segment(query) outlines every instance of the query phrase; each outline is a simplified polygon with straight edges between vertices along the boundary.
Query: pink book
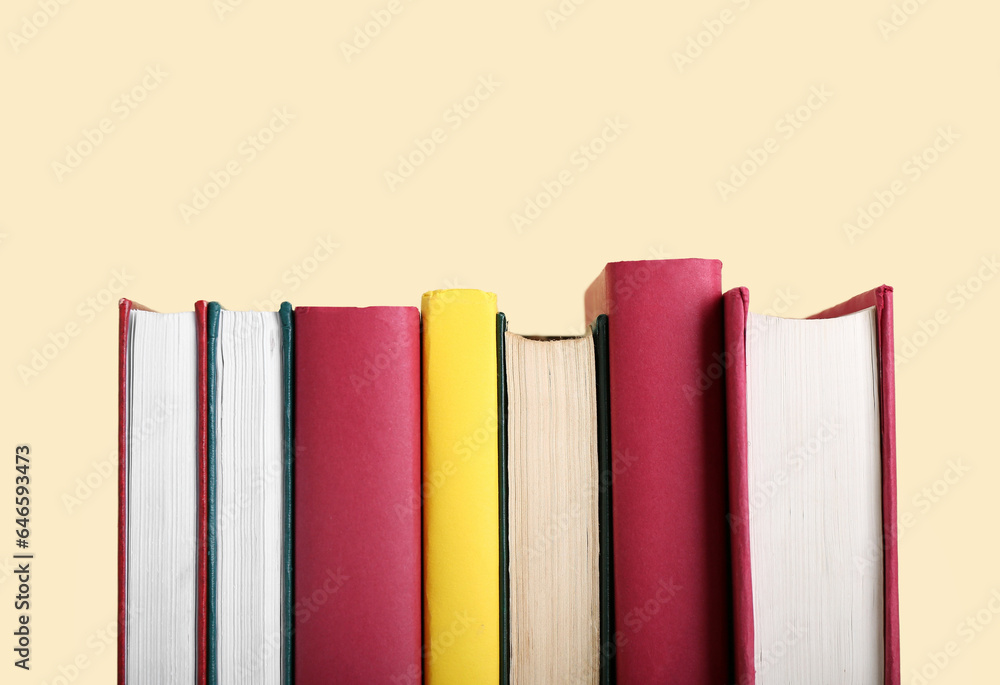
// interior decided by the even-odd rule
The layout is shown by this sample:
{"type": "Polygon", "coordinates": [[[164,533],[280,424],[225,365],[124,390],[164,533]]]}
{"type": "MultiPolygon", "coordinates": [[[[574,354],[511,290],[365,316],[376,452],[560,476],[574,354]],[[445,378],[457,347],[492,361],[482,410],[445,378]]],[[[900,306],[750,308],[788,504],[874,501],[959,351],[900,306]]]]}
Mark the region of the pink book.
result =
{"type": "MultiPolygon", "coordinates": [[[[724,297],[726,352],[726,398],[728,417],[730,514],[732,542],[734,625],[737,684],[749,685],[759,681],[760,671],[772,665],[768,660],[767,645],[755,645],[753,561],[751,555],[751,524],[758,509],[753,498],[763,496],[758,492],[751,493],[748,435],[748,382],[749,292],[745,287],[727,291],[724,297]]],[[[881,286],[815,315],[809,319],[831,319],[849,316],[871,308],[874,321],[877,413],[879,434],[875,440],[881,452],[881,502],[875,506],[881,510],[881,543],[875,554],[854,560],[863,566],[867,558],[878,558],[882,564],[881,652],[883,682],[887,685],[900,685],[900,662],[898,591],[898,558],[896,544],[896,473],[893,320],[893,289],[888,286],[881,286]]],[[[824,507],[842,506],[843,502],[825,502],[824,507]]],[[[795,649],[793,636],[787,651],[795,649]]]]}
{"type": "Polygon", "coordinates": [[[612,643],[601,647],[614,658],[618,685],[670,683],[731,684],[732,670],[729,539],[727,521],[725,386],[721,363],[724,341],[720,261],[715,260],[677,259],[610,263],[585,293],[587,321],[605,313],[608,318],[610,435],[611,441],[614,623],[612,643]]]}
{"type": "Polygon", "coordinates": [[[295,361],[295,568],[295,681],[301,685],[335,682],[356,683],[421,683],[421,457],[420,312],[414,307],[296,307],[294,313],[295,361]]]}

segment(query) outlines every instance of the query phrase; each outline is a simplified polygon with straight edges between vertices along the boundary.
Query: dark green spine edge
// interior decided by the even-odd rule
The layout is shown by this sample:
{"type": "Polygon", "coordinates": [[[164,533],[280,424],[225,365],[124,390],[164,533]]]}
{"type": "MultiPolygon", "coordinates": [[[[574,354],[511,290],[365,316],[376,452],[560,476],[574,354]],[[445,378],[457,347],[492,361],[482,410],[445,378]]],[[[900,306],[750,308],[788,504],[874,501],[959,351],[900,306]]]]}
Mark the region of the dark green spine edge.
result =
{"type": "Polygon", "coordinates": [[[284,401],[283,418],[283,491],[285,510],[283,525],[282,640],[281,650],[283,681],[286,685],[294,683],[294,510],[294,381],[293,310],[289,302],[282,302],[279,312],[282,330],[283,396],[284,401]]]}
{"type": "Polygon", "coordinates": [[[614,586],[613,563],[612,494],[612,481],[613,477],[610,428],[610,389],[608,316],[603,314],[596,318],[592,326],[594,339],[595,357],[599,486],[599,546],[600,642],[600,685],[614,685],[616,681],[615,656],[617,645],[614,632],[614,586]]]}
{"type": "Polygon", "coordinates": [[[510,660],[509,566],[508,511],[508,452],[507,413],[508,403],[506,377],[505,346],[504,335],[507,329],[507,322],[504,313],[500,312],[496,318],[497,375],[498,457],[499,474],[500,572],[500,685],[509,684],[510,660]]]}
{"type": "Polygon", "coordinates": [[[217,574],[217,533],[216,529],[217,495],[216,461],[217,407],[217,349],[218,329],[221,307],[218,302],[209,302],[207,306],[207,470],[207,595],[206,677],[208,685],[217,685],[217,590],[216,586],[217,574]]]}

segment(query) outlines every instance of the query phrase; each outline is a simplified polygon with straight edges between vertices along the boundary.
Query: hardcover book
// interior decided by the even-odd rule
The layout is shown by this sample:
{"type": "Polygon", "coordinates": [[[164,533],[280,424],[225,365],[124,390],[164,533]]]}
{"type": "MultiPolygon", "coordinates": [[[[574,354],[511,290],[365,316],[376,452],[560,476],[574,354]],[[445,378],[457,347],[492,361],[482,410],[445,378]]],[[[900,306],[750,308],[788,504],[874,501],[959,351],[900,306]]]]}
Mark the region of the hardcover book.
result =
{"type": "Polygon", "coordinates": [[[294,312],[296,388],[295,395],[295,680],[300,685],[334,682],[365,683],[421,683],[421,472],[420,318],[415,307],[297,307],[294,312]]]}
{"type": "Polygon", "coordinates": [[[290,641],[291,623],[290,527],[292,504],[290,485],[291,443],[289,422],[291,391],[290,343],[292,334],[289,304],[284,303],[280,312],[228,311],[215,302],[197,304],[199,314],[204,310],[206,371],[204,400],[206,429],[203,455],[207,537],[206,554],[206,678],[209,685],[234,685],[238,683],[287,683],[291,681],[290,641]]]}
{"type": "Polygon", "coordinates": [[[123,298],[119,306],[119,397],[118,660],[118,683],[166,682],[179,683],[201,682],[203,672],[200,646],[204,627],[201,621],[202,577],[199,571],[199,524],[198,447],[199,435],[198,400],[199,352],[195,312],[157,313],[123,298]]]}
{"type": "Polygon", "coordinates": [[[505,391],[501,406],[505,426],[509,587],[510,683],[558,682],[605,683],[610,679],[610,651],[602,648],[610,635],[610,488],[606,444],[602,446],[598,392],[604,390],[607,352],[606,317],[601,316],[593,330],[580,337],[521,336],[505,331],[501,322],[501,370],[505,391]]]}
{"type": "Polygon", "coordinates": [[[498,442],[498,363],[496,295],[482,291],[451,289],[425,293],[422,300],[423,330],[423,486],[425,678],[429,685],[506,682],[506,632],[502,626],[502,612],[506,618],[505,569],[501,559],[503,541],[500,452],[498,442]]]}
{"type": "Polygon", "coordinates": [[[895,468],[895,404],[893,354],[892,288],[882,286],[802,321],[749,313],[749,290],[738,288],[725,294],[728,427],[737,683],[764,685],[789,682],[900,683],[895,468]]]}
{"type": "Polygon", "coordinates": [[[603,647],[614,653],[617,682],[623,685],[665,683],[731,683],[732,654],[727,487],[724,378],[719,361],[723,351],[721,263],[715,260],[683,259],[610,263],[589,288],[585,298],[587,321],[607,314],[609,415],[614,606],[614,633],[603,647]]]}

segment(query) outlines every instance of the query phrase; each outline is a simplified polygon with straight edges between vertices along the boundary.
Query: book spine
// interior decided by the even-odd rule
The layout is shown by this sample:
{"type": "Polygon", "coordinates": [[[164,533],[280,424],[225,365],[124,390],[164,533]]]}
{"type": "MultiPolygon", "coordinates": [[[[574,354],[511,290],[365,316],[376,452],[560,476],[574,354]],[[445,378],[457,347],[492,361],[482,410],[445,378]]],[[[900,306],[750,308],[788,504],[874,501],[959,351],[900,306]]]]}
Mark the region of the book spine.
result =
{"type": "Polygon", "coordinates": [[[208,599],[208,420],[208,321],[207,317],[208,303],[202,300],[195,303],[195,313],[197,344],[197,408],[198,502],[197,523],[198,527],[197,596],[197,623],[196,630],[197,650],[196,657],[198,685],[206,685],[208,669],[207,657],[208,631],[207,603],[208,599]]]}
{"type": "Polygon", "coordinates": [[[682,682],[699,683],[732,682],[731,604],[726,461],[721,263],[711,260],[686,259],[611,263],[587,293],[587,319],[608,314],[610,410],[613,484],[613,526],[617,681],[623,685],[682,682]]]}
{"type": "Polygon", "coordinates": [[[204,384],[206,391],[204,402],[206,422],[204,459],[205,469],[204,483],[205,487],[205,541],[204,545],[206,562],[205,597],[205,673],[204,678],[208,685],[215,685],[217,681],[217,553],[217,483],[216,460],[217,402],[218,393],[217,382],[217,340],[221,306],[216,302],[209,302],[206,307],[205,366],[204,384]]]}
{"type": "Polygon", "coordinates": [[[508,431],[508,402],[506,369],[505,334],[507,330],[507,320],[502,312],[496,315],[497,372],[498,434],[499,504],[500,533],[500,614],[501,618],[500,635],[500,683],[510,683],[511,642],[510,635],[510,577],[509,512],[508,431]]]}
{"type": "Polygon", "coordinates": [[[118,460],[119,470],[118,493],[118,561],[117,576],[118,588],[117,679],[118,685],[125,685],[126,674],[127,600],[126,596],[127,582],[127,500],[128,494],[127,479],[128,457],[128,366],[128,344],[130,317],[132,301],[122,298],[119,303],[118,416],[118,460]]]}
{"type": "Polygon", "coordinates": [[[417,309],[410,307],[333,308],[299,307],[294,314],[295,412],[294,516],[295,678],[299,683],[347,682],[354,683],[421,683],[420,323],[417,309]]]}
{"type": "Polygon", "coordinates": [[[599,486],[598,491],[599,542],[600,648],[600,685],[613,685],[615,681],[614,600],[613,533],[612,513],[613,501],[612,482],[614,476],[611,465],[611,442],[609,376],[608,365],[609,344],[607,315],[601,313],[592,324],[595,352],[595,371],[599,486]]]}
{"type": "Polygon", "coordinates": [[[283,558],[282,569],[282,602],[281,643],[282,677],[284,685],[292,685],[294,676],[293,663],[294,635],[294,449],[294,364],[293,347],[294,341],[292,308],[289,302],[282,302],[279,312],[281,326],[283,397],[282,429],[283,433],[283,501],[284,511],[282,529],[283,558]]]}
{"type": "Polygon", "coordinates": [[[754,655],[754,631],[749,526],[749,499],[747,463],[746,323],[749,304],[749,292],[745,287],[727,291],[724,296],[727,426],[729,487],[729,516],[733,578],[733,610],[736,684],[741,685],[753,685],[755,676],[754,655]]]}
{"type": "Polygon", "coordinates": [[[885,645],[885,685],[901,685],[898,571],[897,490],[896,481],[895,381],[894,366],[893,288],[886,285],[876,289],[876,305],[879,339],[881,398],[883,523],[884,549],[884,575],[885,597],[884,607],[885,645]]]}
{"type": "Polygon", "coordinates": [[[424,294],[422,301],[423,325],[424,431],[423,435],[425,672],[427,685],[443,685],[499,682],[501,654],[500,547],[498,411],[497,310],[495,294],[472,290],[442,290],[424,294]]]}

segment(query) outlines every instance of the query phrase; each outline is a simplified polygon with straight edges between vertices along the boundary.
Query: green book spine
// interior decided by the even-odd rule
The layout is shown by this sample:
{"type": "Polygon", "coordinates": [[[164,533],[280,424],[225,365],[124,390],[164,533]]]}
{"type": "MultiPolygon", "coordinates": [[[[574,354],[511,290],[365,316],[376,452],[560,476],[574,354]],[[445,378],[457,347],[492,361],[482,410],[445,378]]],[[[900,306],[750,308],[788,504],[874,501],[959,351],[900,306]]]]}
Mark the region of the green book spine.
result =
{"type": "Polygon", "coordinates": [[[207,575],[206,602],[207,627],[206,654],[206,679],[208,685],[217,685],[217,589],[216,585],[217,571],[217,532],[216,528],[217,514],[216,443],[217,425],[217,345],[218,329],[221,307],[218,302],[209,302],[207,308],[207,348],[206,352],[207,394],[207,575]]]}
{"type": "Polygon", "coordinates": [[[510,646],[509,576],[508,485],[508,404],[506,378],[505,347],[505,333],[508,325],[503,312],[497,314],[497,346],[498,430],[499,486],[500,558],[500,658],[500,685],[507,685],[509,680],[511,651],[510,646]]]}
{"type": "Polygon", "coordinates": [[[614,657],[617,646],[614,630],[614,599],[612,545],[613,540],[612,519],[612,480],[613,476],[610,434],[609,346],[608,317],[602,314],[595,319],[593,327],[595,358],[599,491],[598,502],[599,512],[599,543],[600,649],[600,685],[612,685],[616,682],[614,657]]]}
{"type": "Polygon", "coordinates": [[[293,317],[292,306],[287,302],[283,302],[279,310],[282,332],[283,396],[283,491],[285,512],[283,522],[282,635],[282,678],[285,685],[292,685],[294,675],[294,516],[294,392],[293,317]]]}

